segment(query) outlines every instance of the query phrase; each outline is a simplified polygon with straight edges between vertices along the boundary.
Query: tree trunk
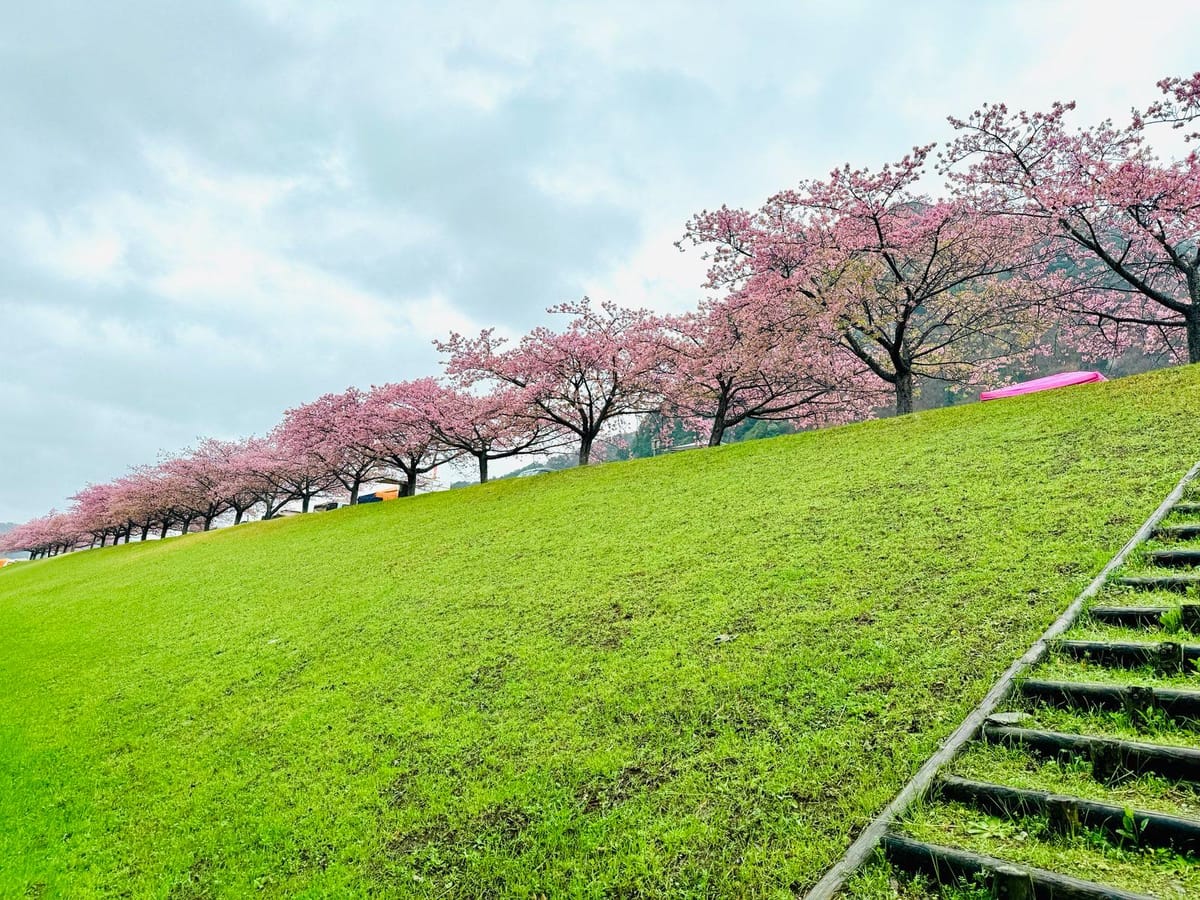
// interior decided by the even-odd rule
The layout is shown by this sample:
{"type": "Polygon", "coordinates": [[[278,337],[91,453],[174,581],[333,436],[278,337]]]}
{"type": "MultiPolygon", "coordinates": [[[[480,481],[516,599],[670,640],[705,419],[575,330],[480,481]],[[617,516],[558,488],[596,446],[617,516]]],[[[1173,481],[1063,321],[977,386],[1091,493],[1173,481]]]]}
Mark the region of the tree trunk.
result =
{"type": "Polygon", "coordinates": [[[151,526],[149,522],[146,522],[141,528],[140,536],[140,540],[143,542],[147,540],[148,534],[151,526]]]}
{"type": "Polygon", "coordinates": [[[1188,350],[1188,363],[1200,363],[1200,303],[1194,301],[1185,315],[1188,350]]]}
{"type": "Polygon", "coordinates": [[[361,486],[362,482],[361,478],[354,478],[350,492],[349,501],[348,505],[352,506],[357,505],[358,499],[358,492],[361,486]]]}
{"type": "Polygon", "coordinates": [[[169,520],[164,519],[162,523],[159,536],[160,540],[166,538],[169,528],[169,520]]]}
{"type": "Polygon", "coordinates": [[[311,495],[306,494],[302,499],[302,513],[308,513],[309,511],[310,503],[311,499],[311,495]]]}
{"type": "Polygon", "coordinates": [[[212,525],[213,518],[211,515],[203,517],[203,530],[206,532],[210,530],[212,525]]]}
{"type": "Polygon", "coordinates": [[[235,514],[234,525],[242,524],[241,523],[244,513],[244,509],[239,508],[235,510],[235,514]]]}
{"type": "Polygon", "coordinates": [[[910,371],[897,373],[895,384],[896,408],[897,416],[913,412],[914,390],[914,374],[910,371]]]}
{"type": "Polygon", "coordinates": [[[406,473],[406,482],[401,486],[397,496],[404,497],[411,497],[416,495],[416,475],[411,473],[406,473]]]}
{"type": "Polygon", "coordinates": [[[480,484],[488,482],[488,458],[485,452],[477,456],[479,468],[479,472],[480,484]]]}
{"type": "Polygon", "coordinates": [[[722,391],[714,417],[712,426],[708,442],[708,447],[714,447],[720,445],[727,426],[728,400],[728,394],[724,391],[722,391]]]}
{"type": "Polygon", "coordinates": [[[724,433],[726,429],[725,418],[722,412],[718,410],[718,414],[714,418],[708,441],[708,447],[714,447],[719,446],[722,442],[724,433]]]}
{"type": "Polygon", "coordinates": [[[585,436],[581,438],[578,459],[578,466],[585,466],[589,465],[593,441],[593,436],[585,436]]]}

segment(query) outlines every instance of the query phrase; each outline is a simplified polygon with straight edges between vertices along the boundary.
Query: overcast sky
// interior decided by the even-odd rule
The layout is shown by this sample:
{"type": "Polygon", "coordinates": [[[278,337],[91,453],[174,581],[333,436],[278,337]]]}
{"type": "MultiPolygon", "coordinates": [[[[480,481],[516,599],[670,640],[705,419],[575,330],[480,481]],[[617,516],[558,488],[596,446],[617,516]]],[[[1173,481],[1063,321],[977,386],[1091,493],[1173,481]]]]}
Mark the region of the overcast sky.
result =
{"type": "Polygon", "coordinates": [[[1058,98],[1078,99],[1083,119],[1118,116],[1152,99],[1157,78],[1194,70],[1196,28],[1187,7],[1139,3],[1137,15],[1159,25],[1133,28],[1121,5],[1094,2],[940,3],[453,3],[125,2],[39,2],[3,4],[0,29],[0,520],[22,520],[64,504],[74,490],[207,436],[231,437],[269,430],[284,409],[329,391],[437,372],[433,338],[492,325],[517,333],[544,319],[545,306],[584,295],[662,309],[681,309],[701,296],[702,264],[672,247],[692,211],[723,204],[744,205],[845,161],[874,166],[946,134],[945,115],[966,113],[986,99],[1039,108],[1058,98]]]}

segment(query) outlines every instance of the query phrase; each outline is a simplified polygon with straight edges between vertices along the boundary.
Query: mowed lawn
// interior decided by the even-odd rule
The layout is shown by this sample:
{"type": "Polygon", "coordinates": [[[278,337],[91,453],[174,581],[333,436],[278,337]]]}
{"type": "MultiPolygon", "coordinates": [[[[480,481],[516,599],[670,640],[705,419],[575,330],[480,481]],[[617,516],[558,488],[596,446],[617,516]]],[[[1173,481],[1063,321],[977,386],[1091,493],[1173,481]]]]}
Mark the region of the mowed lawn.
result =
{"type": "Polygon", "coordinates": [[[19,565],[0,572],[0,896],[427,896],[431,897],[790,896],[810,886],[1014,659],[1086,584],[1200,455],[1200,366],[1104,384],[651,460],[615,464],[19,565]]]}

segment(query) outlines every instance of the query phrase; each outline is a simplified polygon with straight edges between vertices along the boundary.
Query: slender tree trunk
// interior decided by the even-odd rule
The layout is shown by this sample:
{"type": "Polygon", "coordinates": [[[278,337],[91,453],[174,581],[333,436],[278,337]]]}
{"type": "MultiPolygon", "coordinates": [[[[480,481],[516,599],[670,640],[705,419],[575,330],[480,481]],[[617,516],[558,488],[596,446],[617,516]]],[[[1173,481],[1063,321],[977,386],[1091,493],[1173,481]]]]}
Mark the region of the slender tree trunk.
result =
{"type": "Polygon", "coordinates": [[[899,416],[913,412],[914,390],[914,374],[910,371],[897,372],[895,384],[896,411],[899,416]]]}
{"type": "Polygon", "coordinates": [[[106,545],[107,534],[102,534],[100,537],[100,548],[104,548],[106,545]]]}
{"type": "Polygon", "coordinates": [[[348,505],[352,506],[358,504],[358,493],[362,483],[361,478],[356,477],[353,481],[350,493],[349,501],[348,505]]]}
{"type": "Polygon", "coordinates": [[[310,503],[312,495],[306,494],[302,499],[302,512],[305,513],[309,512],[310,503]]]}
{"type": "Polygon", "coordinates": [[[242,524],[241,523],[244,513],[244,509],[239,508],[235,510],[235,514],[234,525],[242,524]]]}
{"type": "Polygon", "coordinates": [[[1194,301],[1185,315],[1188,349],[1188,363],[1200,363],[1200,302],[1194,301]]]}
{"type": "Polygon", "coordinates": [[[148,535],[151,526],[149,522],[147,522],[142,525],[140,533],[140,541],[145,542],[147,539],[148,535]]]}
{"type": "Polygon", "coordinates": [[[212,521],[212,516],[205,516],[203,519],[203,531],[207,532],[211,529],[212,521]]]}
{"type": "Polygon", "coordinates": [[[169,528],[169,524],[170,524],[168,519],[164,519],[162,523],[159,536],[160,540],[166,538],[169,528]]]}
{"type": "Polygon", "coordinates": [[[488,482],[488,458],[485,452],[477,456],[479,468],[479,472],[480,484],[488,482]]]}
{"type": "Polygon", "coordinates": [[[722,391],[714,417],[713,422],[708,441],[708,447],[714,447],[720,445],[725,431],[727,427],[728,401],[728,397],[724,391],[722,391]]]}
{"type": "Polygon", "coordinates": [[[585,466],[589,465],[594,436],[589,435],[581,437],[578,459],[578,466],[585,466]]]}

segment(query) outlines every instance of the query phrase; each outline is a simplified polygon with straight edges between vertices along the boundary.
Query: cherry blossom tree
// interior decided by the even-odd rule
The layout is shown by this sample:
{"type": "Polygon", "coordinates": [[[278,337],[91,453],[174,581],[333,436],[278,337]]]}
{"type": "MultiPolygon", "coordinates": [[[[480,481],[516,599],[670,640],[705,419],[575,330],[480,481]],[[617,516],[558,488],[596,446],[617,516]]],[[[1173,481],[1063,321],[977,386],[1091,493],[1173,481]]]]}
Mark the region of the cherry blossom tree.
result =
{"type": "Polygon", "coordinates": [[[773,196],[758,212],[723,210],[698,214],[689,224],[684,240],[705,247],[710,262],[709,285],[745,288],[791,300],[797,316],[828,323],[830,338],[893,389],[897,413],[912,411],[918,377],[969,383],[993,368],[1032,350],[1047,327],[1040,300],[1044,290],[1031,276],[1046,270],[1046,253],[1018,220],[982,214],[963,200],[936,200],[916,191],[932,146],[928,145],[875,172],[842,167],[824,181],[810,181],[773,196]]]}
{"type": "Polygon", "coordinates": [[[303,512],[308,512],[312,498],[332,490],[338,483],[319,460],[302,451],[296,453],[294,447],[282,439],[281,430],[278,429],[266,438],[250,438],[238,457],[237,464],[257,484],[258,498],[263,505],[263,519],[274,518],[287,503],[296,500],[301,502],[303,512]]]}
{"type": "Polygon", "coordinates": [[[110,535],[114,546],[121,538],[128,535],[127,523],[114,508],[115,488],[113,484],[90,484],[72,496],[73,507],[70,513],[79,532],[90,535],[93,544],[99,541],[99,546],[104,547],[110,535]]]}
{"type": "Polygon", "coordinates": [[[400,489],[400,496],[415,496],[419,477],[454,459],[463,451],[445,444],[433,426],[432,415],[446,394],[435,378],[426,378],[373,387],[365,404],[371,432],[371,445],[379,460],[403,473],[405,480],[400,489]]]}
{"type": "Polygon", "coordinates": [[[124,525],[127,543],[134,529],[138,531],[140,540],[145,541],[155,524],[163,526],[167,523],[169,512],[164,505],[158,470],[153,467],[138,467],[129,473],[113,482],[113,494],[111,502],[111,509],[116,519],[124,525]]]}
{"type": "Polygon", "coordinates": [[[278,501],[278,492],[273,483],[258,469],[260,442],[256,437],[226,442],[218,442],[216,447],[217,455],[215,461],[224,470],[223,487],[229,508],[234,512],[234,525],[240,524],[247,512],[260,504],[264,504],[264,516],[272,514],[272,505],[278,501]]]}
{"type": "Polygon", "coordinates": [[[796,421],[814,425],[849,421],[886,402],[864,375],[866,369],[849,355],[837,351],[827,338],[829,328],[814,317],[797,316],[792,307],[772,297],[747,290],[720,301],[706,300],[697,310],[660,319],[664,361],[657,386],[663,397],[663,415],[707,436],[708,446],[719,446],[727,430],[748,419],[796,421]]]}
{"type": "Polygon", "coordinates": [[[82,531],[72,515],[51,510],[46,516],[34,519],[20,525],[0,537],[0,546],[7,550],[30,553],[31,559],[44,558],[73,550],[87,533],[82,531]]]}
{"type": "Polygon", "coordinates": [[[487,483],[489,462],[524,454],[543,452],[557,446],[562,439],[561,429],[539,418],[536,408],[529,404],[523,391],[511,386],[498,386],[483,395],[451,386],[440,385],[424,395],[421,415],[429,424],[434,434],[443,446],[471,457],[477,462],[480,483],[487,483]]]}
{"type": "Polygon", "coordinates": [[[314,468],[335,480],[348,492],[350,505],[356,504],[360,487],[370,476],[381,468],[380,454],[370,412],[367,408],[367,394],[356,388],[350,388],[343,392],[326,394],[316,400],[287,411],[281,424],[274,433],[274,438],[288,459],[298,461],[303,472],[314,468]]]}
{"type": "Polygon", "coordinates": [[[610,422],[626,415],[642,412],[651,404],[652,383],[659,363],[652,317],[643,310],[629,310],[607,301],[594,308],[586,297],[580,301],[549,308],[549,312],[573,317],[562,332],[539,326],[510,347],[489,328],[473,340],[454,333],[446,342],[434,342],[440,351],[448,355],[447,372],[468,387],[483,381],[514,388],[516,405],[530,407],[534,419],[574,435],[578,442],[578,465],[588,465],[596,439],[610,422]]]}
{"type": "Polygon", "coordinates": [[[959,135],[943,156],[943,165],[957,191],[984,213],[1033,225],[1073,264],[1076,286],[1058,303],[1069,324],[1089,324],[1102,330],[1119,347],[1132,330],[1147,349],[1170,348],[1195,363],[1200,360],[1200,157],[1194,149],[1182,159],[1160,160],[1147,141],[1148,132],[1155,124],[1186,128],[1200,118],[1200,72],[1186,79],[1171,78],[1158,82],[1164,97],[1119,128],[1111,120],[1075,129],[1067,124],[1074,103],[1054,103],[1047,112],[1011,112],[1004,104],[986,105],[966,117],[949,119],[959,135]]]}
{"type": "Polygon", "coordinates": [[[205,532],[210,529],[215,518],[230,508],[225,488],[225,473],[222,451],[206,445],[217,442],[204,441],[193,451],[182,456],[165,459],[159,467],[164,477],[161,483],[167,496],[171,498],[171,506],[181,521],[181,531],[185,533],[193,521],[199,520],[205,532]]]}

